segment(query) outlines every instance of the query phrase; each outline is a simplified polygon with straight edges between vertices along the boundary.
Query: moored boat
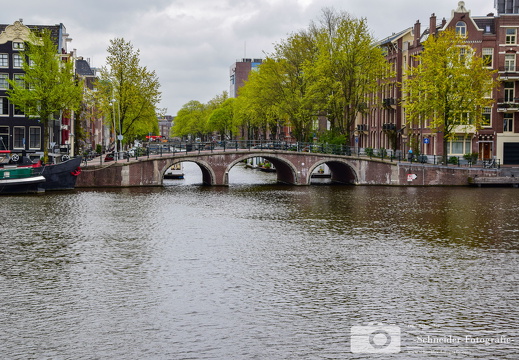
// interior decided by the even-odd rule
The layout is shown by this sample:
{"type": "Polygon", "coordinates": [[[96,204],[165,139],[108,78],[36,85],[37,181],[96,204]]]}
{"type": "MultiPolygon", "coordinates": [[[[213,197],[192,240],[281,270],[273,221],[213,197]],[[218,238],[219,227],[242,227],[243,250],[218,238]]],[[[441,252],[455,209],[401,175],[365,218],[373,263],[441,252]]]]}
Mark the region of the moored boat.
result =
{"type": "Polygon", "coordinates": [[[43,164],[39,161],[34,162],[28,157],[23,155],[13,154],[8,150],[0,150],[0,171],[7,176],[2,176],[0,184],[0,193],[23,193],[42,192],[52,190],[69,190],[74,189],[77,177],[81,172],[81,157],[66,160],[59,163],[47,164],[43,164]]]}
{"type": "Polygon", "coordinates": [[[34,168],[29,167],[5,166],[0,169],[0,194],[16,194],[37,193],[42,191],[39,186],[47,180],[41,175],[35,174],[34,168]]]}
{"type": "Polygon", "coordinates": [[[184,177],[184,172],[183,168],[182,163],[178,163],[173,165],[167,170],[166,171],[164,175],[164,179],[183,179],[184,177]]]}

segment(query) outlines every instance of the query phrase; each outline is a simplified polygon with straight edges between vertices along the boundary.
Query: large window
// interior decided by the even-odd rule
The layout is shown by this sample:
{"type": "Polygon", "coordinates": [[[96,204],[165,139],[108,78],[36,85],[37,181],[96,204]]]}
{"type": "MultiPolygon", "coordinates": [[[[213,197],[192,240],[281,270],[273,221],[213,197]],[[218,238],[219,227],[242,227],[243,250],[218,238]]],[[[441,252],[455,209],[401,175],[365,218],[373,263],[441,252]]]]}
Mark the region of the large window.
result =
{"type": "Polygon", "coordinates": [[[488,67],[492,67],[493,63],[493,53],[494,49],[492,48],[483,48],[482,50],[482,54],[483,60],[486,66],[488,67]]]}
{"type": "Polygon", "coordinates": [[[513,119],[514,121],[513,113],[505,113],[504,116],[503,121],[503,132],[513,132],[513,119]]]}
{"type": "Polygon", "coordinates": [[[456,33],[457,35],[465,37],[467,34],[467,27],[465,22],[461,21],[460,21],[456,23],[456,33]]]}
{"type": "Polygon", "coordinates": [[[515,85],[514,82],[505,82],[504,85],[504,102],[514,102],[514,89],[515,85]]]}
{"type": "Polygon", "coordinates": [[[483,116],[482,122],[482,126],[486,127],[491,126],[491,118],[492,108],[490,107],[485,107],[482,114],[483,116]]]}
{"type": "Polygon", "coordinates": [[[0,150],[7,150],[9,147],[9,127],[7,126],[0,126],[0,150]]]}
{"type": "Polygon", "coordinates": [[[516,71],[515,70],[515,63],[516,55],[514,54],[506,54],[505,57],[505,71],[510,72],[516,71]]]}
{"type": "Polygon", "coordinates": [[[9,66],[9,61],[8,54],[0,54],[0,67],[4,68],[8,68],[9,66]]]}
{"type": "Polygon", "coordinates": [[[507,28],[506,30],[506,34],[505,43],[508,44],[512,45],[516,44],[517,30],[516,28],[507,28]]]}
{"type": "Polygon", "coordinates": [[[17,126],[16,126],[12,129],[14,130],[13,147],[13,148],[18,149],[24,149],[25,145],[25,127],[17,126]]]}
{"type": "Polygon", "coordinates": [[[471,150],[471,142],[470,138],[462,136],[458,136],[453,139],[453,140],[449,142],[449,154],[456,155],[462,155],[473,152],[471,150]]]}
{"type": "Polygon", "coordinates": [[[0,88],[1,90],[5,90],[8,89],[9,86],[7,81],[8,79],[8,74],[0,74],[0,88]]]}
{"type": "Polygon", "coordinates": [[[19,54],[13,54],[13,67],[16,68],[21,68],[22,66],[22,56],[19,54]]]}
{"type": "Polygon", "coordinates": [[[9,115],[8,106],[8,98],[6,97],[0,97],[0,116],[2,115],[7,116],[5,115],[9,115]]]}
{"type": "Polygon", "coordinates": [[[24,75],[22,74],[14,74],[13,76],[13,80],[15,81],[17,85],[23,87],[24,85],[24,75]]]}
{"type": "Polygon", "coordinates": [[[30,127],[29,130],[29,145],[30,149],[40,149],[41,147],[41,128],[39,127],[30,127]]]}

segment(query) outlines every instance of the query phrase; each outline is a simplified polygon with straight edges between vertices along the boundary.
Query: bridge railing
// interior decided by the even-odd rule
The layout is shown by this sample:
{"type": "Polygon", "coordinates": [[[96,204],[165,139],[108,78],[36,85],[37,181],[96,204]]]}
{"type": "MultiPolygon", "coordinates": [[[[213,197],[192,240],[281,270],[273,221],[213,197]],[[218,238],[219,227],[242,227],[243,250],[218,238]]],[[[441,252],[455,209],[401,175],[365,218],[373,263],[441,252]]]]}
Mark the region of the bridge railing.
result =
{"type": "Polygon", "coordinates": [[[400,150],[364,148],[356,146],[349,146],[332,144],[278,141],[266,140],[255,140],[239,141],[230,140],[229,141],[191,142],[149,143],[143,148],[133,149],[118,155],[114,161],[136,159],[153,156],[166,156],[178,154],[208,153],[245,150],[252,151],[276,150],[352,156],[360,158],[379,159],[389,161],[439,165],[491,168],[500,168],[500,159],[486,159],[480,160],[464,156],[448,156],[446,164],[444,157],[439,155],[427,155],[405,154],[400,150]]]}

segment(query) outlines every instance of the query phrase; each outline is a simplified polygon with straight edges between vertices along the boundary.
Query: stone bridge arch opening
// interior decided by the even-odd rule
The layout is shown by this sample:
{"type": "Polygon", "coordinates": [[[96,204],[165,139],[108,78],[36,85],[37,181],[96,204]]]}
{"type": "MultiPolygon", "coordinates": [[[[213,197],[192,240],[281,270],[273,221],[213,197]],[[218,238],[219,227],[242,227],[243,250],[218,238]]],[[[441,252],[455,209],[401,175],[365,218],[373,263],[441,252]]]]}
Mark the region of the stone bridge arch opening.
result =
{"type": "Polygon", "coordinates": [[[353,185],[358,183],[358,177],[356,172],[352,166],[346,162],[338,160],[325,160],[315,163],[310,169],[309,174],[308,184],[312,183],[311,175],[314,171],[322,165],[325,164],[330,170],[331,177],[330,178],[331,183],[336,184],[353,185]]]}
{"type": "Polygon", "coordinates": [[[162,174],[162,183],[163,185],[164,176],[167,170],[172,166],[176,164],[183,164],[187,163],[196,164],[200,170],[202,175],[202,183],[205,185],[214,185],[216,177],[214,172],[212,168],[206,162],[196,159],[179,159],[167,163],[169,164],[163,168],[161,172],[162,174]]]}
{"type": "Polygon", "coordinates": [[[276,172],[277,182],[283,184],[291,184],[289,185],[297,184],[297,171],[294,165],[289,161],[285,159],[278,156],[271,156],[262,153],[258,154],[254,153],[243,156],[235,160],[228,165],[225,172],[225,176],[224,181],[225,185],[229,185],[229,173],[232,168],[236,165],[248,159],[255,158],[261,158],[271,163],[274,167],[276,172]]]}

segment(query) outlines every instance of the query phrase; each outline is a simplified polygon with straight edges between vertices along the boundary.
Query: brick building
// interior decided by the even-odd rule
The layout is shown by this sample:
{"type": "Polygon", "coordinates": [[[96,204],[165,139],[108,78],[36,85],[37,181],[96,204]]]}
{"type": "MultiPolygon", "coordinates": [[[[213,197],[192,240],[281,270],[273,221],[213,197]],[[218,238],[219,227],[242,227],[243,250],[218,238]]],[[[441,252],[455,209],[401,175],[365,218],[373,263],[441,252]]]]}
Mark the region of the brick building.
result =
{"type": "Polygon", "coordinates": [[[467,132],[457,134],[455,139],[448,144],[449,155],[458,156],[475,152],[482,159],[497,158],[504,164],[519,164],[519,66],[517,66],[517,53],[519,49],[519,0],[495,0],[497,15],[492,13],[482,16],[472,16],[471,12],[465,8],[465,3],[461,0],[448,21],[444,18],[439,22],[435,14],[430,17],[428,27],[423,30],[419,20],[412,26],[381,41],[380,45],[385,49],[387,58],[396,76],[372,99],[369,112],[358,118],[355,134],[360,147],[386,148],[407,151],[413,140],[419,142],[420,153],[430,155],[442,155],[442,138],[428,129],[425,123],[414,128],[406,128],[401,85],[405,77],[405,70],[414,65],[413,56],[421,52],[423,48],[423,43],[428,37],[449,28],[467,37],[467,43],[473,47],[476,53],[488,59],[491,68],[497,70],[497,78],[501,84],[491,95],[494,100],[493,106],[483,110],[487,121],[481,130],[471,129],[467,132]]]}

